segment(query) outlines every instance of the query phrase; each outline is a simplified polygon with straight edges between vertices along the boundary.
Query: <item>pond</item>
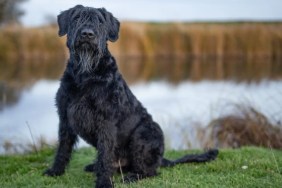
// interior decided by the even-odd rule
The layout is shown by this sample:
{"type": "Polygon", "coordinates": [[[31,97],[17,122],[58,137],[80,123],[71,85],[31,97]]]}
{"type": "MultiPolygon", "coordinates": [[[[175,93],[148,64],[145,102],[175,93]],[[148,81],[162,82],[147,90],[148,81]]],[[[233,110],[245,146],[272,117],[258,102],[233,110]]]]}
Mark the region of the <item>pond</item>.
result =
{"type": "MultiPolygon", "coordinates": [[[[282,63],[274,60],[264,59],[248,61],[240,59],[219,60],[209,59],[141,59],[131,58],[123,59],[117,59],[120,70],[134,93],[152,115],[155,121],[160,124],[165,134],[166,148],[175,149],[202,148],[202,145],[198,130],[207,126],[212,120],[234,112],[234,106],[239,105],[251,106],[261,112],[276,124],[282,120],[281,108],[282,104],[282,63]]],[[[35,143],[46,142],[53,145],[57,139],[58,119],[55,106],[55,94],[59,86],[59,79],[64,67],[63,62],[45,62],[39,63],[29,62],[18,67],[19,63],[10,64],[6,63],[0,70],[1,77],[0,86],[0,153],[22,152],[35,143]]],[[[86,146],[86,142],[80,141],[78,146],[86,146]]]]}

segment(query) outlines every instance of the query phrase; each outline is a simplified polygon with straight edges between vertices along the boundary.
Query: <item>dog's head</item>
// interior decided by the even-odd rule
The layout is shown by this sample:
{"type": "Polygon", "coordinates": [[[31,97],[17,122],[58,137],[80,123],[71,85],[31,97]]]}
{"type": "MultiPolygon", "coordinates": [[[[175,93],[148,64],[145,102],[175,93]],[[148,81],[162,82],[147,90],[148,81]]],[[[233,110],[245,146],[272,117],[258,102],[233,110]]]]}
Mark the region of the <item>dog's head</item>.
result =
{"type": "Polygon", "coordinates": [[[72,51],[79,51],[83,50],[94,51],[97,53],[102,53],[106,46],[108,40],[112,42],[116,41],[118,39],[119,29],[120,22],[109,12],[103,8],[97,8],[85,7],[81,5],[78,5],[74,7],[62,12],[58,15],[58,19],[57,19],[59,27],[59,36],[67,35],[67,44],[68,48],[72,51]]]}

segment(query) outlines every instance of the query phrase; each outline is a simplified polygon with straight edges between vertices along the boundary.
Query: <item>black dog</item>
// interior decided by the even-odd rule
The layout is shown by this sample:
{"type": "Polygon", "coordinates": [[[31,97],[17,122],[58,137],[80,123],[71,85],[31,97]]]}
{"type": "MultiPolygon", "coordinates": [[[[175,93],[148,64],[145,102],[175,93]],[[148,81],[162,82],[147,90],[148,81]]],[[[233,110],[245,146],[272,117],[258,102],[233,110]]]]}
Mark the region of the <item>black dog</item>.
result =
{"type": "Polygon", "coordinates": [[[60,37],[67,34],[67,43],[70,53],[70,58],[63,76],[61,80],[61,84],[56,96],[56,100],[60,122],[59,125],[59,144],[53,166],[44,173],[45,175],[54,176],[62,175],[71,157],[72,150],[78,136],[82,138],[97,149],[98,155],[96,162],[86,167],[86,171],[94,171],[97,177],[96,187],[113,187],[112,177],[114,172],[121,170],[129,173],[125,176],[124,181],[129,182],[157,175],[157,169],[161,166],[173,166],[178,163],[195,162],[205,162],[215,159],[218,153],[218,150],[211,150],[205,153],[198,155],[187,155],[175,161],[171,161],[163,158],[164,148],[164,138],[162,130],[132,93],[119,72],[115,60],[111,55],[107,47],[107,41],[115,42],[118,38],[119,28],[119,21],[103,8],[97,9],[79,5],[61,13],[58,17],[59,33],[60,37]]]}

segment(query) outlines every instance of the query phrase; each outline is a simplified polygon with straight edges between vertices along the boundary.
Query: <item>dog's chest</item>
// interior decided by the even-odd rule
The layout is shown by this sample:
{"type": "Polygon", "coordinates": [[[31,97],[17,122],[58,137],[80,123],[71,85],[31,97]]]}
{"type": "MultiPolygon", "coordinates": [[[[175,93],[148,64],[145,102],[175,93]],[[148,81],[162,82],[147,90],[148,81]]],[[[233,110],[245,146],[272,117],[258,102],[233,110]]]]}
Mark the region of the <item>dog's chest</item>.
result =
{"type": "Polygon", "coordinates": [[[114,101],[114,92],[108,89],[106,85],[98,84],[90,84],[86,87],[82,88],[77,87],[73,88],[69,91],[68,91],[71,95],[69,103],[67,109],[67,115],[69,123],[73,130],[85,140],[93,145],[96,145],[96,139],[99,132],[100,127],[104,125],[107,122],[112,121],[111,119],[114,106],[113,99],[114,101]]]}

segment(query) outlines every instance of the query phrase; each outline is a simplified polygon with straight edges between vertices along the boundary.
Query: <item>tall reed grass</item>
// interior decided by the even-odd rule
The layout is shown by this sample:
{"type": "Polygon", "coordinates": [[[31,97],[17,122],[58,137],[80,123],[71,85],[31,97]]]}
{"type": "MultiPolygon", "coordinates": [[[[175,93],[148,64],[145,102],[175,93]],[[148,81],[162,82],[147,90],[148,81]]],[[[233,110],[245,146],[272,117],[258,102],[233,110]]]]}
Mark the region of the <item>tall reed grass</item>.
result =
{"type": "MultiPolygon", "coordinates": [[[[267,57],[276,60],[282,58],[282,23],[151,23],[125,22],[121,24],[120,37],[116,43],[109,43],[111,50],[115,56],[150,57],[185,57],[189,56],[205,58],[217,57],[256,58],[263,58],[267,57]]],[[[0,61],[22,60],[30,60],[47,59],[51,57],[65,58],[67,54],[65,43],[65,37],[61,38],[57,37],[57,27],[51,27],[32,28],[12,27],[0,28],[0,61]]]]}
{"type": "Polygon", "coordinates": [[[205,58],[217,57],[224,58],[236,57],[237,58],[263,58],[267,57],[275,60],[282,58],[282,23],[208,23],[133,23],[127,22],[121,24],[120,40],[115,44],[111,44],[111,48],[114,53],[119,56],[144,56],[148,57],[157,56],[172,57],[189,56],[205,58]]]}
{"type": "Polygon", "coordinates": [[[60,58],[64,59],[66,56],[66,52],[65,48],[64,41],[57,36],[57,28],[55,27],[28,28],[25,28],[18,26],[13,26],[0,29],[0,61],[4,62],[5,61],[9,61],[9,62],[13,61],[30,62],[30,61],[34,62],[38,60],[38,63],[43,60],[55,58],[60,58]]]}

